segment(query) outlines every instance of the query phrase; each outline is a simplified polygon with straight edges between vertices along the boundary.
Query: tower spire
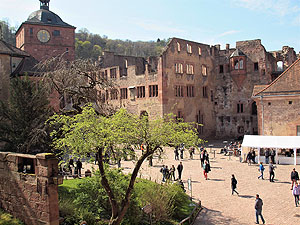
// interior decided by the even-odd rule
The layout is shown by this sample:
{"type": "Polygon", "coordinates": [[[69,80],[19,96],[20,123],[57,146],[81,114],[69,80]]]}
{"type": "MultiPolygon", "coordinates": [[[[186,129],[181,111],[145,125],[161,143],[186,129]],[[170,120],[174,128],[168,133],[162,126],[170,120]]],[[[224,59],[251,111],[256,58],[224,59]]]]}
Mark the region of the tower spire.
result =
{"type": "Polygon", "coordinates": [[[40,2],[40,9],[50,10],[49,9],[49,4],[50,0],[39,0],[40,2]]]}

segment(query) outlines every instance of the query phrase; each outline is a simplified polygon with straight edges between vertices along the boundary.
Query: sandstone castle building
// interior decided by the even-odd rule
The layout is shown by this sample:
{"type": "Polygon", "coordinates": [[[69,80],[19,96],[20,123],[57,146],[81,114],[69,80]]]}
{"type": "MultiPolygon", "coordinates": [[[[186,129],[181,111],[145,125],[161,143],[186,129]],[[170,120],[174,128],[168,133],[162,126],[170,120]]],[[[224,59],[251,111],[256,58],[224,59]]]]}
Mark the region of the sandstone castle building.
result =
{"type": "Polygon", "coordinates": [[[225,49],[221,49],[219,45],[211,46],[204,44],[176,38],[172,38],[160,57],[152,57],[145,59],[140,57],[122,56],[109,52],[104,52],[101,62],[103,67],[101,75],[114,80],[118,85],[117,89],[101,92],[103,102],[108,102],[121,107],[126,107],[129,111],[139,114],[147,114],[151,117],[160,116],[167,113],[173,113],[178,117],[190,122],[196,122],[204,125],[198,127],[199,134],[203,137],[227,137],[236,138],[241,137],[245,134],[258,134],[257,109],[256,102],[251,98],[254,85],[266,85],[276,78],[290,65],[297,59],[294,49],[287,46],[283,47],[281,51],[267,52],[260,40],[238,41],[233,49],[227,44],[225,49]]]}

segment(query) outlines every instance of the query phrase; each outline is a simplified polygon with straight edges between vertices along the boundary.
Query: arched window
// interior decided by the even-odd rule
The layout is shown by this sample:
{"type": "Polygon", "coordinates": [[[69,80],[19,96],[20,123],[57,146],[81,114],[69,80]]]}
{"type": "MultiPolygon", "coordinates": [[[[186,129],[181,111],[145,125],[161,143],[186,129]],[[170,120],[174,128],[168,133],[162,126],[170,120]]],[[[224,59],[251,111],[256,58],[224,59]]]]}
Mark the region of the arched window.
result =
{"type": "Polygon", "coordinates": [[[237,70],[239,69],[239,64],[238,60],[235,60],[234,63],[234,69],[237,70]]]}

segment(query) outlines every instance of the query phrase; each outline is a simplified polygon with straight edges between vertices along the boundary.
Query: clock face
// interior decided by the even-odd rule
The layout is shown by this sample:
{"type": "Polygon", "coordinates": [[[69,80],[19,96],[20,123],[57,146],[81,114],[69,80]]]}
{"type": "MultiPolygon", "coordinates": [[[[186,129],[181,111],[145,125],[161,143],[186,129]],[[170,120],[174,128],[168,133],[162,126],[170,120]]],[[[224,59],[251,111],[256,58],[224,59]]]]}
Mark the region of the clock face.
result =
{"type": "Polygon", "coordinates": [[[37,37],[40,42],[45,43],[49,41],[50,39],[50,35],[48,31],[44,30],[40,30],[37,34],[37,37]]]}

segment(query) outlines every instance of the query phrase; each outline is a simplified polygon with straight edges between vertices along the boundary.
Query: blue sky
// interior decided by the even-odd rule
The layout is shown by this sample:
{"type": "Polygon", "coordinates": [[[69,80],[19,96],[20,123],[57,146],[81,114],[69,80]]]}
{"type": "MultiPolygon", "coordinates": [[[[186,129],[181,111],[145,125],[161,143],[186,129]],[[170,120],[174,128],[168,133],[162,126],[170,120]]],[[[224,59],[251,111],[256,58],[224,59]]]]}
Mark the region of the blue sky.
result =
{"type": "MultiPolygon", "coordinates": [[[[75,0],[50,0],[50,10],[56,13],[66,22],[77,27],[77,31],[81,28],[87,28],[90,32],[108,36],[109,38],[116,39],[144,40],[144,41],[175,37],[191,40],[207,44],[221,44],[221,48],[225,48],[225,44],[228,43],[234,46],[236,41],[255,39],[261,39],[263,44],[268,51],[279,50],[286,45],[294,47],[297,53],[300,51],[300,0],[153,0],[149,1],[135,0],[87,0],[83,1],[75,0]]],[[[12,26],[19,25],[26,20],[30,13],[39,9],[39,0],[0,0],[0,19],[8,19],[12,26]]]]}

